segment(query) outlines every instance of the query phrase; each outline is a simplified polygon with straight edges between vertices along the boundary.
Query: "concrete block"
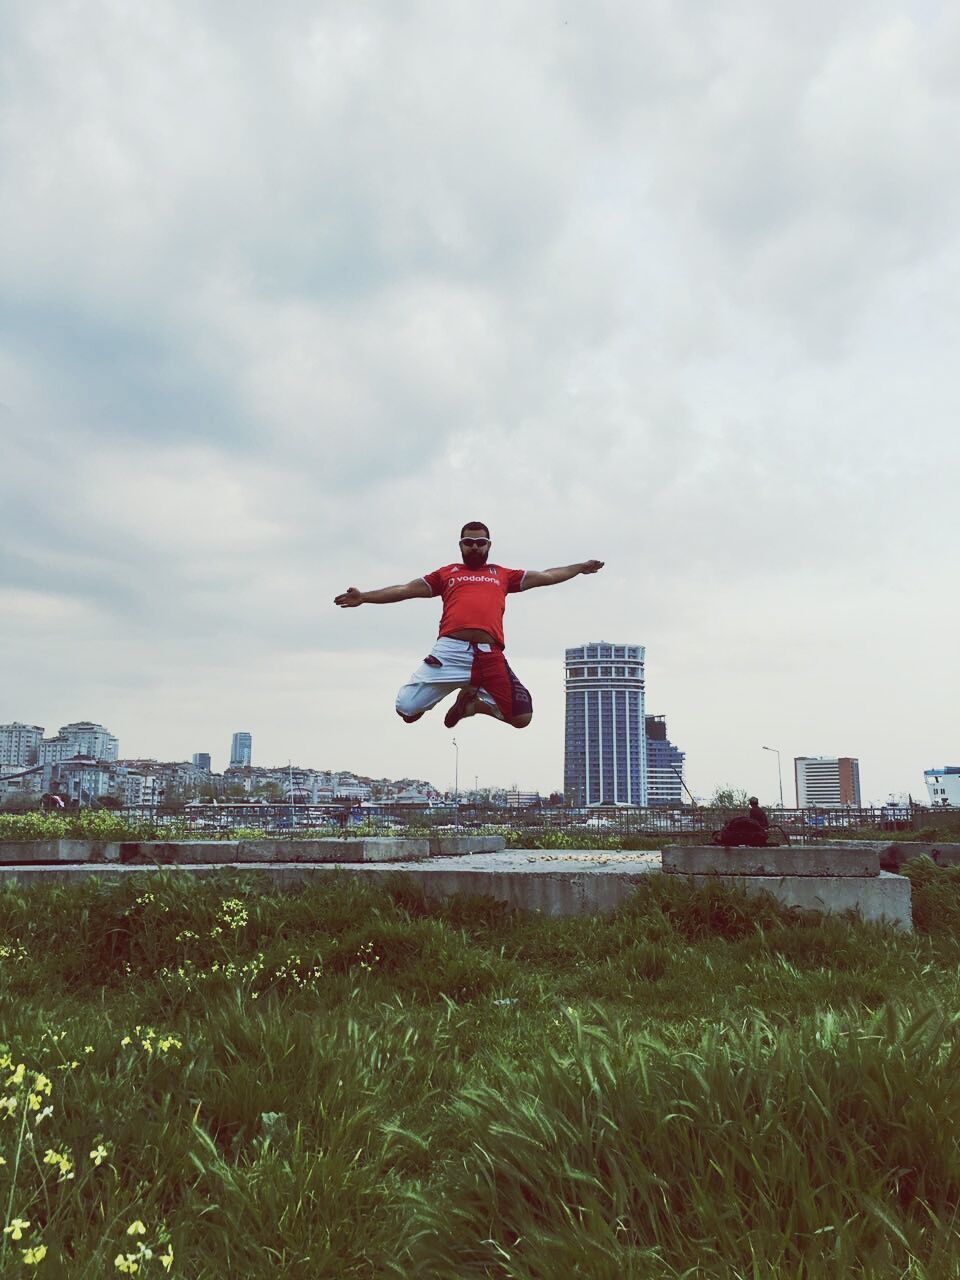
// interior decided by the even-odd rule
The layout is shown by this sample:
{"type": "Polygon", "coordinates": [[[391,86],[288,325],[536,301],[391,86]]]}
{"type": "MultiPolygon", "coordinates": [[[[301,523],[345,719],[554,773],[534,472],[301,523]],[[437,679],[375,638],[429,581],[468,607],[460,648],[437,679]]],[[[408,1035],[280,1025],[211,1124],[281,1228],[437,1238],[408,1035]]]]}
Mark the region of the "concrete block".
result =
{"type": "Polygon", "coordinates": [[[749,894],[769,893],[783,904],[830,914],[856,911],[864,921],[891,923],[907,931],[912,931],[911,886],[906,877],[884,872],[876,876],[859,878],[847,876],[739,876],[693,875],[687,877],[690,883],[697,886],[715,883],[719,880],[735,886],[749,894]]]}
{"type": "Polygon", "coordinates": [[[886,846],[880,856],[881,865],[885,870],[896,871],[907,861],[924,856],[930,857],[937,865],[948,866],[960,864],[960,843],[900,841],[886,846]]]}
{"type": "Polygon", "coordinates": [[[879,857],[876,851],[834,844],[810,846],[782,846],[771,848],[724,848],[720,846],[669,846],[663,850],[662,864],[664,873],[764,876],[826,876],[875,877],[880,873],[879,857]]]}
{"type": "Polygon", "coordinates": [[[431,856],[460,856],[472,854],[501,852],[505,847],[505,840],[503,836],[475,835],[466,833],[459,835],[451,835],[433,836],[429,838],[431,856]]]}
{"type": "Polygon", "coordinates": [[[60,849],[61,841],[57,839],[50,840],[18,841],[8,841],[0,842],[0,864],[25,863],[48,863],[60,861],[60,849]]]}
{"type": "Polygon", "coordinates": [[[238,841],[198,841],[164,841],[123,842],[119,845],[119,860],[123,863],[139,863],[149,865],[231,863],[238,861],[238,841]]]}
{"type": "Polygon", "coordinates": [[[420,839],[392,837],[368,838],[362,841],[341,843],[362,844],[362,856],[356,860],[366,862],[383,862],[427,858],[430,854],[429,840],[425,838],[420,839]]]}
{"type": "Polygon", "coordinates": [[[100,862],[120,860],[120,844],[113,842],[65,839],[0,842],[0,864],[56,863],[61,862],[71,863],[93,861],[100,862]]]}
{"type": "MultiPolygon", "coordinates": [[[[504,850],[498,853],[403,861],[354,861],[302,862],[234,862],[225,864],[237,870],[255,870],[263,882],[283,889],[327,874],[382,881],[401,875],[431,897],[442,898],[456,893],[491,897],[515,907],[552,916],[581,915],[614,910],[629,898],[645,875],[660,873],[660,855],[589,851],[504,850]]],[[[768,892],[784,904],[824,912],[857,911],[864,920],[888,920],[907,930],[912,928],[909,879],[885,873],[866,877],[811,875],[777,876],[722,876],[712,873],[686,876],[691,885],[716,884],[718,880],[736,885],[749,894],[768,892]]],[[[23,886],[55,880],[74,881],[93,874],[109,882],[127,875],[147,875],[157,864],[83,864],[0,866],[0,883],[14,881],[23,886]]],[[[209,876],[223,871],[224,863],[189,863],[182,861],[168,868],[176,874],[209,876]]],[[[422,845],[417,858],[427,858],[428,841],[409,843],[422,845]]],[[[335,841],[338,853],[351,843],[362,845],[368,842],[335,841]]],[[[396,847],[387,847],[391,858],[396,857],[396,847]]]]}
{"type": "Polygon", "coordinates": [[[429,856],[429,842],[425,839],[397,838],[378,838],[297,840],[293,839],[247,839],[239,842],[238,860],[244,862],[269,863],[362,863],[414,859],[429,856]]]}

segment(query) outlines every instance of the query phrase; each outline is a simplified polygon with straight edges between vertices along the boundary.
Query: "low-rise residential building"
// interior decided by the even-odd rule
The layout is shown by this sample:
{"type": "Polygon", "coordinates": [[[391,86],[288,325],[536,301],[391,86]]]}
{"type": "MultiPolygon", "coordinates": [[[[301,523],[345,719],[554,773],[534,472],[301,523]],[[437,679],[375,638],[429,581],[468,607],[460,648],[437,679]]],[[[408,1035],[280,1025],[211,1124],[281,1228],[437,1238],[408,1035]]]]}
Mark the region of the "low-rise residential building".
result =
{"type": "Polygon", "coordinates": [[[42,772],[42,791],[76,802],[82,807],[94,804],[106,796],[115,795],[117,776],[110,764],[91,757],[75,756],[70,759],[45,765],[42,772]]]}

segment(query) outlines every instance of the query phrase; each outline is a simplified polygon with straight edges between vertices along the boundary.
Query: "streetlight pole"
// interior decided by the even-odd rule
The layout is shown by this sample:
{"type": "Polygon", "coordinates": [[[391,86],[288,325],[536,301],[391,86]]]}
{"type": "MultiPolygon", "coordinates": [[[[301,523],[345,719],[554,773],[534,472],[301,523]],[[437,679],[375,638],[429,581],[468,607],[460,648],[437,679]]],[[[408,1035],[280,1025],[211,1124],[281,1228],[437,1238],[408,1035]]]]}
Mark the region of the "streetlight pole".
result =
{"type": "Polygon", "coordinates": [[[773,752],[777,757],[780,800],[780,809],[783,810],[783,799],[782,776],[780,754],[779,750],[764,745],[763,750],[773,752]]]}
{"type": "Polygon", "coordinates": [[[455,786],[454,791],[455,813],[455,819],[457,827],[459,827],[459,786],[458,782],[459,770],[459,748],[455,738],[451,741],[455,751],[455,786]]]}

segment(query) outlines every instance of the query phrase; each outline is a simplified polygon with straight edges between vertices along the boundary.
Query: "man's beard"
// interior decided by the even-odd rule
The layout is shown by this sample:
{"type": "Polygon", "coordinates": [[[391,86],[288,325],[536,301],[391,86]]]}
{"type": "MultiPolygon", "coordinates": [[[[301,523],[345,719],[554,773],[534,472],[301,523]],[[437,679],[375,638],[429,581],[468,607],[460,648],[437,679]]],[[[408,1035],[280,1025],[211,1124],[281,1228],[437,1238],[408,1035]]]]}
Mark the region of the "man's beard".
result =
{"type": "Polygon", "coordinates": [[[489,547],[481,551],[476,548],[472,548],[463,552],[463,562],[465,566],[472,568],[479,568],[486,564],[489,554],[489,547]]]}

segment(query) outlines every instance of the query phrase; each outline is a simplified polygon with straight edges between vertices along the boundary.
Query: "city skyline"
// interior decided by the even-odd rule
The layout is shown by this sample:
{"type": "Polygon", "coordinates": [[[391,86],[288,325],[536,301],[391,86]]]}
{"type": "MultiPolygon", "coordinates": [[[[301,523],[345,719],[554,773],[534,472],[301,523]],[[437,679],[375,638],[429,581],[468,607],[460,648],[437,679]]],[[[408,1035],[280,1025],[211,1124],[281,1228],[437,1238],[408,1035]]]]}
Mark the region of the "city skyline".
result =
{"type": "Polygon", "coordinates": [[[407,581],[452,561],[463,521],[482,519],[493,533],[492,561],[535,570],[597,557],[607,565],[597,576],[509,598],[506,657],[533,697],[533,723],[519,733],[488,722],[457,726],[462,776],[555,790],[563,778],[564,688],[557,655],[583,635],[636,636],[648,649],[648,705],[667,711],[695,795],[732,785],[773,800],[780,757],[857,755],[866,798],[925,791],[924,769],[956,761],[960,694],[928,650],[960,630],[960,601],[948,574],[960,456],[953,277],[960,263],[959,84],[950,67],[960,19],[950,6],[745,3],[572,7],[564,0],[523,0],[512,6],[316,6],[146,6],[3,6],[0,275],[6,299],[0,345],[0,510],[0,699],[10,720],[57,724],[96,714],[136,754],[221,753],[238,724],[250,728],[259,759],[334,759],[369,772],[453,781],[454,754],[439,711],[408,727],[393,714],[393,697],[434,641],[436,601],[339,612],[337,593],[407,581]]]}
{"type": "MultiPolygon", "coordinates": [[[[166,754],[151,752],[119,753],[119,738],[99,722],[83,721],[61,726],[55,735],[44,739],[44,726],[0,719],[0,781],[16,769],[83,758],[121,766],[154,765],[186,771],[189,765],[214,777],[223,777],[230,769],[251,769],[250,760],[235,764],[229,761],[219,770],[208,752],[166,754]]],[[[904,788],[881,795],[861,794],[859,758],[799,756],[793,759],[794,787],[782,795],[787,808],[812,804],[875,807],[910,796],[915,803],[937,806],[957,804],[960,797],[956,780],[960,766],[937,766],[924,769],[924,788],[916,791],[904,788]]],[[[692,800],[685,776],[685,753],[668,738],[665,714],[643,714],[643,767],[647,782],[647,805],[682,804],[692,800]]],[[[252,771],[281,774],[288,770],[375,779],[418,778],[441,792],[453,790],[453,783],[405,772],[382,772],[293,758],[254,766],[252,771]]],[[[565,651],[566,688],[577,687],[570,679],[571,663],[614,661],[616,651],[626,654],[644,670],[644,646],[578,645],[565,651]]],[[[474,773],[474,790],[548,795],[570,793],[571,773],[566,767],[562,786],[532,787],[523,778],[507,783],[486,778],[482,784],[474,773]]],[[[232,734],[230,756],[240,738],[244,750],[249,750],[251,733],[244,731],[232,734]]],[[[763,794],[762,803],[775,807],[779,796],[763,794]]],[[[706,803],[713,791],[695,794],[696,803],[706,803]]],[[[605,682],[598,667],[596,696],[605,682]]],[[[471,790],[465,773],[460,791],[471,790]]],[[[568,705],[567,736],[572,732],[568,705]]],[[[745,791],[758,790],[734,783],[745,791]]],[[[614,803],[635,803],[621,798],[614,803]]],[[[567,803],[581,803],[578,796],[567,803]]],[[[578,674],[589,675],[589,667],[578,674]]]]}

